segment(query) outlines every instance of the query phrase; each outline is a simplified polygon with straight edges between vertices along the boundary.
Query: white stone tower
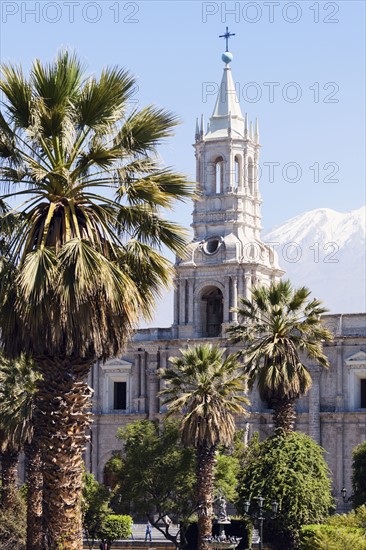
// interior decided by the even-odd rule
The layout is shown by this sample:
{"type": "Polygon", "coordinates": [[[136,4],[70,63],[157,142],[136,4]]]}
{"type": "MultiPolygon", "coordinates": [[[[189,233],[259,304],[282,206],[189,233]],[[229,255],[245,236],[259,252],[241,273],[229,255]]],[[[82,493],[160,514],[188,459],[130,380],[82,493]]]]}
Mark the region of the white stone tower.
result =
{"type": "Polygon", "coordinates": [[[250,286],[260,283],[265,284],[279,278],[284,272],[279,269],[275,253],[260,240],[261,223],[260,208],[261,200],[258,183],[259,139],[258,120],[253,131],[252,121],[248,126],[248,116],[243,117],[231,73],[230,63],[233,57],[227,50],[222,56],[225,66],[221,83],[213,113],[205,132],[203,117],[200,125],[196,122],[195,145],[197,190],[200,198],[195,202],[193,214],[194,239],[188,247],[187,257],[176,262],[176,276],[173,332],[175,338],[204,338],[225,336],[226,328],[236,321],[236,313],[231,310],[238,306],[238,296],[250,297],[250,286]]]}

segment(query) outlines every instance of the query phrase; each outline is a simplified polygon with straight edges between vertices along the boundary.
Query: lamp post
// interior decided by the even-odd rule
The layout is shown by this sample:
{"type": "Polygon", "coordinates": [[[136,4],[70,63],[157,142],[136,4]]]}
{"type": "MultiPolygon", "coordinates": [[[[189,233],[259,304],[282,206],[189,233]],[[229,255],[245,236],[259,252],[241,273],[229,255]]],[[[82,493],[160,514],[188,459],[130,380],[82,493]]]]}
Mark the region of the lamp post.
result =
{"type": "Polygon", "coordinates": [[[341,492],[342,497],[344,505],[342,509],[346,510],[350,508],[346,505],[351,502],[352,502],[354,498],[354,494],[351,494],[348,498],[347,495],[347,490],[345,486],[343,486],[340,492],[341,492]]]}
{"type": "Polygon", "coordinates": [[[275,518],[277,514],[278,508],[278,504],[276,500],[272,500],[271,507],[272,516],[264,516],[265,513],[263,509],[264,499],[262,496],[258,496],[256,499],[258,507],[258,511],[256,512],[249,513],[250,506],[251,504],[250,500],[244,501],[244,511],[248,516],[252,518],[257,519],[259,526],[259,534],[260,538],[259,545],[259,550],[263,550],[263,525],[264,519],[275,518]]]}

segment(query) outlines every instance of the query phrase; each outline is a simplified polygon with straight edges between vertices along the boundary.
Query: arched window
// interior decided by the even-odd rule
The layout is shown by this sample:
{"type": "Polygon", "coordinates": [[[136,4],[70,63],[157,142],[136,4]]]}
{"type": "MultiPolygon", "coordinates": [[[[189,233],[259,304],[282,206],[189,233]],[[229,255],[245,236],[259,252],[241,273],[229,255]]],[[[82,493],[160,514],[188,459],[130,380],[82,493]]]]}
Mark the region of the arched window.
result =
{"type": "Polygon", "coordinates": [[[223,319],[223,295],[220,289],[213,286],[205,288],[202,293],[200,302],[201,312],[201,332],[203,337],[217,337],[221,335],[223,319]]]}
{"type": "Polygon", "coordinates": [[[224,161],[222,157],[220,155],[215,161],[215,190],[216,194],[220,194],[223,193],[224,170],[224,161]]]}

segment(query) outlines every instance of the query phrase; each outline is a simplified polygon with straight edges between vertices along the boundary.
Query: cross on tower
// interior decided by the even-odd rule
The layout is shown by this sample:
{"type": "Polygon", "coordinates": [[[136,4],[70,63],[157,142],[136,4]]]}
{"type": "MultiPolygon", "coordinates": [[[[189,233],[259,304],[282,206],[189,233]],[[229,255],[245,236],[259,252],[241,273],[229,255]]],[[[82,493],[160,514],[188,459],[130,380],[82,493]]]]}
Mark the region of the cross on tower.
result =
{"type": "Polygon", "coordinates": [[[228,31],[228,27],[226,27],[226,31],[224,35],[219,35],[220,38],[225,38],[226,42],[226,52],[228,52],[229,51],[228,46],[228,41],[231,36],[235,36],[235,33],[231,33],[228,31]]]}

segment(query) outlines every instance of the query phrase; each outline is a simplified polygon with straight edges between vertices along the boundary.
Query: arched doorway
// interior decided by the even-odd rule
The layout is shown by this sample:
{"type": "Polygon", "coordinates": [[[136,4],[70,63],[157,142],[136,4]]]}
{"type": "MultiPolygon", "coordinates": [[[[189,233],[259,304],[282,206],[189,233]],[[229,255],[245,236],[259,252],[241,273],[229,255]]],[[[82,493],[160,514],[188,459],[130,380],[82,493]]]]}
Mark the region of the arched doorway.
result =
{"type": "Polygon", "coordinates": [[[211,286],[204,289],[201,296],[201,331],[203,337],[217,337],[221,335],[221,326],[223,322],[223,295],[220,289],[213,286],[211,286]]]}

